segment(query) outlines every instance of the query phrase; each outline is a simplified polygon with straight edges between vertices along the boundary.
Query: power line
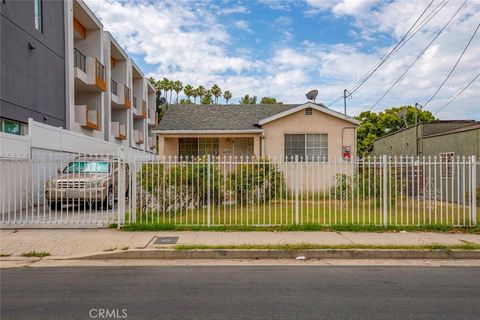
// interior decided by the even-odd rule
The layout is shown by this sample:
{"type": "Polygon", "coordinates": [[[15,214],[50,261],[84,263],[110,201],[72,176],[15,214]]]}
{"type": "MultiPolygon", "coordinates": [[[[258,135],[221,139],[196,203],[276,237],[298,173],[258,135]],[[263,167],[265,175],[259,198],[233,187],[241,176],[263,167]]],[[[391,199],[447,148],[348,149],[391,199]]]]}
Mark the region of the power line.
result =
{"type": "MultiPolygon", "coordinates": [[[[436,16],[441,9],[447,4],[449,0],[445,0],[435,7],[424,19],[419,27],[404,41],[406,37],[418,22],[428,9],[435,0],[432,0],[415,22],[410,28],[407,32],[391,51],[384,57],[368,72],[352,86],[351,92],[350,94],[357,90],[362,85],[379,69],[381,65],[397,52],[414,36],[435,16],[436,16]]],[[[343,95],[336,98],[333,102],[327,106],[330,107],[336,104],[343,96],[343,95]]]]}
{"type": "Polygon", "coordinates": [[[439,113],[449,105],[469,87],[479,76],[480,78],[480,73],[478,73],[466,86],[451,99],[448,103],[443,106],[437,111],[436,110],[435,115],[439,113]]]}
{"type": "Polygon", "coordinates": [[[401,39],[389,53],[383,58],[377,66],[373,68],[361,82],[356,86],[354,84],[354,88],[349,92],[352,94],[360,88],[378,69],[396,52],[396,50],[400,45],[406,38],[418,22],[433,3],[435,1],[433,0],[432,0],[417,19],[415,22],[409,29],[401,39]]]}
{"type": "Polygon", "coordinates": [[[453,19],[464,6],[467,2],[469,0],[465,0],[462,4],[447,22],[442,28],[428,44],[408,67],[401,75],[390,87],[372,106],[369,110],[370,111],[389,93],[404,76],[423,55],[426,51],[433,43],[443,32],[453,19]]]}
{"type": "Polygon", "coordinates": [[[473,34],[457,60],[455,64],[439,87],[426,103],[422,106],[425,108],[433,99],[441,89],[446,82],[454,71],[471,43],[475,36],[480,26],[480,24],[478,24],[473,34]]]}

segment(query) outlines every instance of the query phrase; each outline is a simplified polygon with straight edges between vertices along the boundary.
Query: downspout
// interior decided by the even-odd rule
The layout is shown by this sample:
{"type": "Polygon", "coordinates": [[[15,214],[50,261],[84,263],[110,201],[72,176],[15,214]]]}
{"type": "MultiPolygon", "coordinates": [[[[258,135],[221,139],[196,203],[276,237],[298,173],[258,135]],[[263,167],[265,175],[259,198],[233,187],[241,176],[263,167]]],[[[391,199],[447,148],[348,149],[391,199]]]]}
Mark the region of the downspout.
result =
{"type": "Polygon", "coordinates": [[[265,134],[263,131],[260,137],[260,143],[261,141],[260,146],[261,150],[260,151],[260,157],[264,157],[265,155],[265,134]]]}

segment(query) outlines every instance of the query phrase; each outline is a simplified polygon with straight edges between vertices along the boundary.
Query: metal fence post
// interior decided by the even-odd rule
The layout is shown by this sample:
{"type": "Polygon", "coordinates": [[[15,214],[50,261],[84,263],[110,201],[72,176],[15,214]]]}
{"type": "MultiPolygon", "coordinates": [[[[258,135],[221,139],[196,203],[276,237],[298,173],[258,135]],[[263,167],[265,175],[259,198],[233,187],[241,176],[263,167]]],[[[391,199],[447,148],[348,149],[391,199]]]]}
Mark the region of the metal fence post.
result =
{"type": "Polygon", "coordinates": [[[299,197],[298,174],[298,167],[299,163],[298,159],[298,155],[295,155],[295,173],[294,177],[295,181],[294,187],[295,185],[295,224],[297,224],[298,226],[299,220],[299,197]]]}
{"type": "Polygon", "coordinates": [[[210,201],[211,185],[211,171],[210,173],[211,167],[211,156],[209,155],[207,155],[207,225],[210,226],[211,220],[211,205],[210,201]]]}
{"type": "Polygon", "coordinates": [[[125,186],[126,181],[125,180],[125,162],[120,159],[118,161],[118,186],[117,190],[118,194],[117,198],[118,200],[118,211],[117,228],[120,228],[125,218],[125,200],[126,202],[125,193],[126,193],[125,186]]]}
{"type": "Polygon", "coordinates": [[[383,190],[382,194],[383,198],[383,206],[382,210],[383,214],[383,223],[386,227],[388,224],[388,213],[387,204],[388,204],[387,200],[388,180],[387,182],[388,177],[387,166],[387,155],[383,155],[382,161],[383,173],[383,190]]]}
{"type": "Polygon", "coordinates": [[[472,193],[471,197],[472,201],[472,222],[475,226],[477,223],[477,213],[476,192],[476,184],[477,176],[476,178],[477,173],[476,170],[477,162],[476,155],[472,155],[471,158],[472,167],[471,171],[472,175],[471,179],[472,185],[472,193]]]}
{"type": "Polygon", "coordinates": [[[137,221],[137,174],[138,174],[136,157],[133,157],[133,161],[131,162],[129,166],[130,174],[130,181],[131,181],[129,190],[130,196],[129,198],[131,210],[130,214],[131,218],[130,219],[132,223],[136,223],[137,221]]]}

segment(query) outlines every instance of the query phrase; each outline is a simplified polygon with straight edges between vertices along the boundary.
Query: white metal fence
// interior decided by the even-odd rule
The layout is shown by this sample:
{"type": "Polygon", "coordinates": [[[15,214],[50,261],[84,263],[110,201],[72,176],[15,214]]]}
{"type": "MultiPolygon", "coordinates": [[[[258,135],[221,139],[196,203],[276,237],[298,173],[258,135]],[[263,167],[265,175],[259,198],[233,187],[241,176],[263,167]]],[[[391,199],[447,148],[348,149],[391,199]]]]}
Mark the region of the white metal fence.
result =
{"type": "Polygon", "coordinates": [[[4,158],[0,160],[1,184],[0,225],[103,225],[114,223],[121,225],[134,223],[195,225],[206,226],[228,225],[257,226],[300,224],[336,225],[341,224],[370,225],[429,225],[434,224],[468,226],[477,224],[480,164],[475,157],[374,157],[353,160],[297,157],[286,159],[246,157],[184,157],[132,156],[127,157],[63,155],[56,154],[28,159],[4,158]]]}

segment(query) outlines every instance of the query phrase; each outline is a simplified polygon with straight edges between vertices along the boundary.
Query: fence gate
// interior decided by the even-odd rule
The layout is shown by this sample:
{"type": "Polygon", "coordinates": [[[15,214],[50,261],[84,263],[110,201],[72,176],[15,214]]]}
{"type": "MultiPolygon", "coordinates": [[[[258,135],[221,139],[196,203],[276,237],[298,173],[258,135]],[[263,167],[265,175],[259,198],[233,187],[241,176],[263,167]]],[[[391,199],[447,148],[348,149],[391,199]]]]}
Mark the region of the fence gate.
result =
{"type": "Polygon", "coordinates": [[[121,157],[106,155],[85,155],[58,153],[0,158],[0,227],[105,227],[111,224],[124,225],[133,223],[154,224],[172,224],[202,226],[262,226],[304,224],[339,225],[434,225],[469,226],[478,224],[479,200],[479,165],[475,156],[442,158],[430,157],[372,157],[351,160],[342,158],[310,157],[272,158],[242,157],[159,157],[154,155],[121,157]]]}
{"type": "Polygon", "coordinates": [[[126,167],[123,160],[113,156],[83,155],[58,153],[54,154],[37,154],[30,157],[22,156],[17,156],[0,159],[1,186],[0,193],[0,225],[5,228],[18,227],[105,227],[118,221],[120,212],[124,212],[126,197],[126,167]]]}

